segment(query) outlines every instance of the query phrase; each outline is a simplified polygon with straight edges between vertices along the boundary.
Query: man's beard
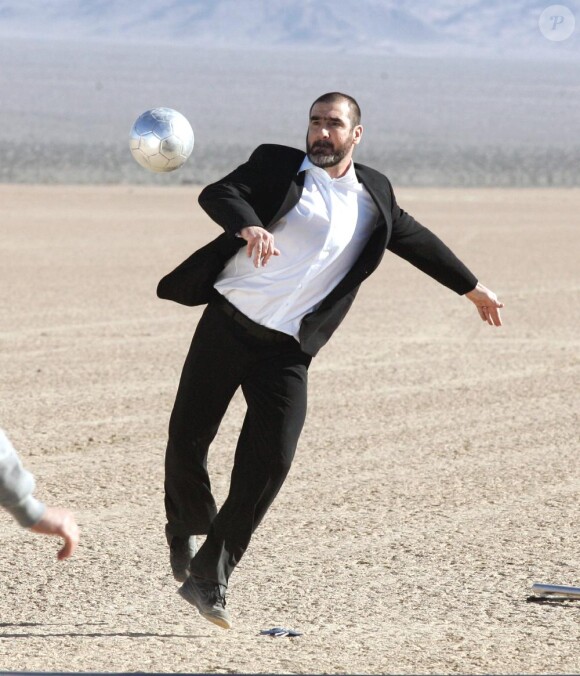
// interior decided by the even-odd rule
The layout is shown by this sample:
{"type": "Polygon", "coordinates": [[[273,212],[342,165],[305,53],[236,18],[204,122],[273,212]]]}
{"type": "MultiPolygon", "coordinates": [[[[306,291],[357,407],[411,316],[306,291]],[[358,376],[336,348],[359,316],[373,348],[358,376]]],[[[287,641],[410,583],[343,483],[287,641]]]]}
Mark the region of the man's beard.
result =
{"type": "Polygon", "coordinates": [[[307,143],[307,155],[311,162],[316,166],[323,168],[335,166],[340,163],[349,152],[351,145],[347,142],[335,148],[330,141],[317,141],[311,145],[307,143]]]}

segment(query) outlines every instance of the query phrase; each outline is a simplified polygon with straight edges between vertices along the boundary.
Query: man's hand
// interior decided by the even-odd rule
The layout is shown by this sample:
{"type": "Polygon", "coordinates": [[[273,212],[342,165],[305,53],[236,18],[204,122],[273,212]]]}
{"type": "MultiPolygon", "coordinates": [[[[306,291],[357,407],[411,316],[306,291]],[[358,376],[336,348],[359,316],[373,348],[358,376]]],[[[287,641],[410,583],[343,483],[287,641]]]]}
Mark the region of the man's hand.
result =
{"type": "Polygon", "coordinates": [[[247,241],[247,246],[246,248],[248,257],[253,257],[255,267],[265,266],[272,255],[276,256],[280,255],[280,251],[274,247],[274,237],[270,232],[259,226],[249,226],[242,229],[239,233],[241,237],[247,241]]]}
{"type": "Polygon", "coordinates": [[[72,555],[79,541],[79,529],[72,513],[65,509],[51,507],[47,507],[40,521],[30,528],[31,531],[41,534],[59,536],[64,539],[64,545],[57,555],[58,560],[62,560],[72,555]]]}
{"type": "Polygon", "coordinates": [[[489,324],[500,327],[502,324],[499,310],[504,307],[503,303],[499,302],[495,293],[478,283],[476,287],[471,291],[464,295],[475,304],[481,318],[489,324]]]}

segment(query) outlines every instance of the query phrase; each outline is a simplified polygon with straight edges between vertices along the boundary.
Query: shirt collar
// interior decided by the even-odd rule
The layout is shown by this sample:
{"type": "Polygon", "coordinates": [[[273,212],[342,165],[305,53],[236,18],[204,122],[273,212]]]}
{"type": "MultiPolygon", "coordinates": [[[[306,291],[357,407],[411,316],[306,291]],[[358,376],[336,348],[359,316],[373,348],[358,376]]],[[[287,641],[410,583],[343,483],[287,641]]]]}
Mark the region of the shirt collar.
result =
{"type": "Polygon", "coordinates": [[[311,171],[313,174],[329,183],[337,184],[345,186],[351,186],[355,187],[360,185],[354,169],[354,164],[351,160],[348,170],[342,177],[334,179],[330,177],[328,173],[324,169],[313,164],[306,154],[298,172],[311,171]]]}

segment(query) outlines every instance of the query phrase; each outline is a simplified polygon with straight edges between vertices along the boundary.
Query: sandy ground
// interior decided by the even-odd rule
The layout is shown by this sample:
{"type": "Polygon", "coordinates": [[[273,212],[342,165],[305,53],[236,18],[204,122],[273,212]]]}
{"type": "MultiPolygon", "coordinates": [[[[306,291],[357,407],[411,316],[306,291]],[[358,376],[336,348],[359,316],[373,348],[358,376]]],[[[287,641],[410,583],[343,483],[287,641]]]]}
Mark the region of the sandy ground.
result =
{"type": "MultiPolygon", "coordinates": [[[[345,323],[311,366],[309,415],[290,477],[232,579],[228,599],[235,625],[229,633],[206,622],[177,596],[163,533],[162,470],[166,427],[182,363],[200,311],[156,299],[157,279],[218,231],[196,206],[194,188],[76,187],[0,186],[1,257],[0,420],[38,480],[39,498],[76,509],[83,540],[73,560],[56,563],[56,541],[20,530],[5,512],[0,515],[2,614],[0,625],[0,670],[333,673],[579,673],[579,604],[527,602],[533,581],[580,585],[577,452],[579,291],[577,218],[580,190],[399,190],[401,205],[438,233],[506,304],[503,329],[483,324],[470,304],[390,254],[364,287],[345,323]],[[304,632],[299,639],[270,639],[257,633],[277,624],[304,632]]],[[[210,468],[219,501],[225,494],[244,402],[237,398],[212,449],[210,468]]]]}

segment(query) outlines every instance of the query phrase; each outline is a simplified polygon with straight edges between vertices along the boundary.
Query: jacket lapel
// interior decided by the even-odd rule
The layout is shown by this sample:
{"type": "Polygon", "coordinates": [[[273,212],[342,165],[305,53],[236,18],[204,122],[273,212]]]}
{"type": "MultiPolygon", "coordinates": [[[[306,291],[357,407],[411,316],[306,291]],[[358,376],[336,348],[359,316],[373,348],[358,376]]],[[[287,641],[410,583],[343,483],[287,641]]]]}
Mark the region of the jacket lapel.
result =
{"type": "Polygon", "coordinates": [[[385,191],[385,184],[380,184],[375,173],[368,171],[364,165],[359,165],[355,163],[355,172],[359,180],[364,186],[369,193],[379,210],[381,216],[377,220],[375,227],[376,228],[385,223],[387,227],[387,237],[389,239],[392,227],[391,206],[389,196],[385,191]]]}
{"type": "Polygon", "coordinates": [[[280,206],[268,224],[267,228],[272,226],[292,209],[296,206],[300,199],[304,185],[305,172],[304,171],[294,174],[285,197],[280,206]]]}

